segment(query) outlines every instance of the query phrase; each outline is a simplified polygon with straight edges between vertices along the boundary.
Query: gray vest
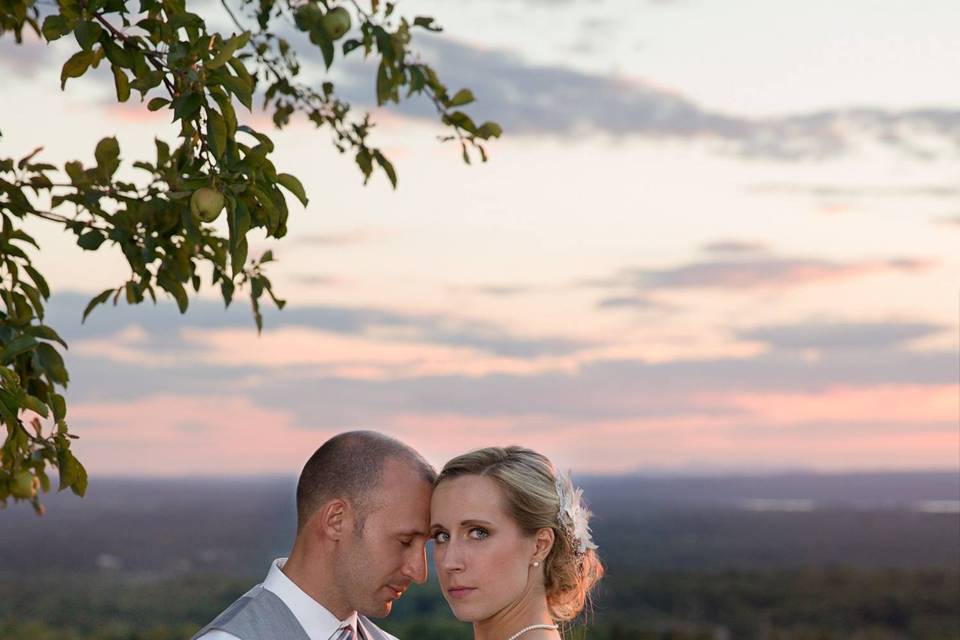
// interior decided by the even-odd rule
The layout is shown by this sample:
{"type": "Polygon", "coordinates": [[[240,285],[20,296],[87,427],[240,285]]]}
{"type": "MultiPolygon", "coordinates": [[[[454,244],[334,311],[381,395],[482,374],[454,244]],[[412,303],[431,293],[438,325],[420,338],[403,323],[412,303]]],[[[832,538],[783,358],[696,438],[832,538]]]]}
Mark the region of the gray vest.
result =
{"type": "MultiPolygon", "coordinates": [[[[259,585],[237,600],[212,621],[193,636],[194,640],[211,630],[222,630],[244,640],[311,640],[293,614],[280,598],[272,592],[259,585]]],[[[358,616],[358,623],[365,640],[397,640],[392,636],[385,633],[364,616],[358,616]]]]}

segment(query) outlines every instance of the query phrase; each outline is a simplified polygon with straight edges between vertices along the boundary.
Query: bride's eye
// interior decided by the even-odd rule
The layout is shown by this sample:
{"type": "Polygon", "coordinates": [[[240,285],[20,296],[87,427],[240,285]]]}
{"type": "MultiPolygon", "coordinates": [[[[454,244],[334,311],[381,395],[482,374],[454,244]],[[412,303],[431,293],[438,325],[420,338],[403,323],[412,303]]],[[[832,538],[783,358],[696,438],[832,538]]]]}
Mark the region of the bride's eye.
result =
{"type": "Polygon", "coordinates": [[[481,527],[474,527],[469,530],[468,534],[470,538],[478,540],[483,540],[489,536],[489,531],[481,527]]]}
{"type": "Polygon", "coordinates": [[[449,539],[449,534],[444,531],[439,531],[434,534],[433,538],[436,544],[441,544],[447,542],[449,539]]]}

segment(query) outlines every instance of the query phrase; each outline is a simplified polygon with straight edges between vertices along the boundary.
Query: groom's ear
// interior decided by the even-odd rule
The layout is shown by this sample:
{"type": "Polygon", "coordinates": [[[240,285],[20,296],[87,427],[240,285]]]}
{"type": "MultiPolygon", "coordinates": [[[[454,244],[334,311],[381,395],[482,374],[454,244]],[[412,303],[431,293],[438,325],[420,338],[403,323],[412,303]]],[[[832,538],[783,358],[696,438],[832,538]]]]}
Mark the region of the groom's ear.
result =
{"type": "Polygon", "coordinates": [[[543,562],[549,554],[555,541],[555,534],[552,528],[546,527],[538,530],[535,537],[535,554],[533,560],[543,562]]]}
{"type": "Polygon", "coordinates": [[[352,520],[349,505],[343,500],[338,498],[331,500],[325,504],[317,514],[319,531],[324,537],[333,540],[340,540],[352,525],[352,520]]]}

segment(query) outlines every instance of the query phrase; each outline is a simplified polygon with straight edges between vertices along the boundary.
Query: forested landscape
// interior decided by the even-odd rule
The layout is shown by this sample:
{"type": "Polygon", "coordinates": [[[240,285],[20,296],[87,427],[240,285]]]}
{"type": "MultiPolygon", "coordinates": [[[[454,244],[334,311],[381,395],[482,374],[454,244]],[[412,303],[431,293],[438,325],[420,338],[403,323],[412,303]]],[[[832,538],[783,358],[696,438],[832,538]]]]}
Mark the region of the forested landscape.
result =
{"type": "MultiPolygon", "coordinates": [[[[569,638],[614,639],[900,639],[955,639],[960,637],[960,571],[960,516],[956,512],[958,486],[955,473],[819,476],[799,474],[754,478],[583,478],[595,515],[594,528],[608,571],[588,619],[571,630],[569,638]]],[[[0,513],[0,637],[54,640],[99,638],[161,640],[186,637],[262,578],[272,557],[284,555],[293,531],[292,478],[250,480],[98,480],[87,498],[53,497],[42,519],[22,509],[0,513]]],[[[432,577],[427,585],[411,588],[382,625],[400,638],[470,639],[470,627],[452,618],[432,577]]]]}

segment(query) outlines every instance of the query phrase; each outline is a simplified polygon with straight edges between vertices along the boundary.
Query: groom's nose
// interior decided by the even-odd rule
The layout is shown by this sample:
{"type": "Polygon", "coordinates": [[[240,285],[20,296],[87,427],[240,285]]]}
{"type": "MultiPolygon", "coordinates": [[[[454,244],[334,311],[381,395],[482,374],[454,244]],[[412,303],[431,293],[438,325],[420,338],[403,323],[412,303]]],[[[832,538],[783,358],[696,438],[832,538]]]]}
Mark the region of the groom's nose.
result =
{"type": "Polygon", "coordinates": [[[410,550],[405,556],[402,574],[413,582],[420,584],[425,583],[428,576],[426,554],[426,544],[418,546],[413,544],[410,550]]]}

